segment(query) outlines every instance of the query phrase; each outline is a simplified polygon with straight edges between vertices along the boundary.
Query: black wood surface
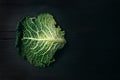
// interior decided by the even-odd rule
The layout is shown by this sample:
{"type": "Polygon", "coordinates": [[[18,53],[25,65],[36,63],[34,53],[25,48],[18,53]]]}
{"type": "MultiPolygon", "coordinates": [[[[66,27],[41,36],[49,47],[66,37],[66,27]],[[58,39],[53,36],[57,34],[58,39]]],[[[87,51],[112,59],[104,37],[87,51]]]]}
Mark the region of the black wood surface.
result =
{"type": "Polygon", "coordinates": [[[120,54],[119,47],[120,36],[119,34],[120,18],[119,13],[120,15],[119,8],[120,8],[119,4],[119,0],[112,0],[114,1],[108,0],[73,0],[69,1],[63,0],[0,0],[0,80],[119,80],[120,78],[120,67],[119,63],[120,59],[119,52],[120,54]],[[39,14],[39,13],[43,13],[46,12],[53,14],[58,23],[66,32],[67,46],[66,44],[65,48],[57,52],[58,53],[54,56],[56,57],[56,62],[54,63],[49,67],[43,69],[37,68],[31,65],[20,57],[16,51],[15,45],[16,27],[18,22],[25,16],[35,16],[39,14]]]}

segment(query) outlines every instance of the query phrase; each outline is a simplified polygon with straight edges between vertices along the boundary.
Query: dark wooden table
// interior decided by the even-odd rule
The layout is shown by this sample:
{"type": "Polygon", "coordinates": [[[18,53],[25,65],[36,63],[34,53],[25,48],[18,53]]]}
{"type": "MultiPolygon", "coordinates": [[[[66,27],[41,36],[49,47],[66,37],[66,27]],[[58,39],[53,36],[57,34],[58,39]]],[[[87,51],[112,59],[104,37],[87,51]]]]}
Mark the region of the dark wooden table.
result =
{"type": "Polygon", "coordinates": [[[115,1],[107,0],[68,0],[70,1],[62,0],[0,0],[0,80],[113,80],[119,80],[120,78],[120,69],[119,60],[120,62],[119,53],[120,53],[119,48],[120,41],[119,37],[120,37],[119,33],[120,27],[119,29],[120,23],[119,0],[113,0],[115,1]],[[55,18],[60,25],[66,32],[67,46],[66,44],[65,48],[57,52],[58,53],[54,56],[56,57],[56,62],[54,63],[49,67],[43,69],[37,68],[31,65],[21,58],[16,51],[15,45],[16,29],[17,23],[25,16],[35,16],[39,14],[40,13],[45,13],[43,12],[48,12],[54,15],[55,18]]]}

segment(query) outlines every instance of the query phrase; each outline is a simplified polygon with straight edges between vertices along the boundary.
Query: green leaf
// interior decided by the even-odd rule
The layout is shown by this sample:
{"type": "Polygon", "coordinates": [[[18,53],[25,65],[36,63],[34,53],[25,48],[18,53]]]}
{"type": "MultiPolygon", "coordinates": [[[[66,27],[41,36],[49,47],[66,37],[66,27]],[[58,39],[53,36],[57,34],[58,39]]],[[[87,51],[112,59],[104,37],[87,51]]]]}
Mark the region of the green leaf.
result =
{"type": "Polygon", "coordinates": [[[49,64],[55,61],[54,56],[55,52],[60,49],[63,48],[66,42],[66,39],[65,41],[64,36],[65,32],[61,30],[60,26],[57,26],[56,28],[56,22],[51,14],[45,13],[43,14],[41,14],[35,17],[26,17],[21,21],[19,23],[17,27],[16,43],[16,47],[18,51],[19,54],[26,59],[29,63],[34,65],[35,66],[42,67],[49,66],[49,64]]]}

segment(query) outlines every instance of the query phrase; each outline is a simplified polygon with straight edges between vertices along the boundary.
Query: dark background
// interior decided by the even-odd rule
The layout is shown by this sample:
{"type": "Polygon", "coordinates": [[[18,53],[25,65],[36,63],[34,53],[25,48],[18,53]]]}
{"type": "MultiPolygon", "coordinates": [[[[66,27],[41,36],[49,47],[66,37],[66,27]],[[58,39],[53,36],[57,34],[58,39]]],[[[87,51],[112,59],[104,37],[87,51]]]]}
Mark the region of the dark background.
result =
{"type": "Polygon", "coordinates": [[[120,35],[119,34],[120,18],[119,13],[120,15],[120,7],[119,0],[112,0],[114,1],[108,0],[75,0],[71,1],[61,0],[0,0],[0,80],[120,80],[120,67],[119,63],[120,59],[120,55],[119,47],[120,49],[119,43],[120,45],[119,39],[120,35]],[[51,13],[55,18],[58,23],[66,32],[66,37],[67,43],[65,47],[61,50],[57,52],[55,56],[56,58],[56,62],[51,65],[50,67],[44,68],[43,69],[37,68],[31,65],[20,57],[16,51],[15,44],[16,26],[22,17],[27,16],[35,16],[41,13],[45,13],[46,12],[51,13]]]}

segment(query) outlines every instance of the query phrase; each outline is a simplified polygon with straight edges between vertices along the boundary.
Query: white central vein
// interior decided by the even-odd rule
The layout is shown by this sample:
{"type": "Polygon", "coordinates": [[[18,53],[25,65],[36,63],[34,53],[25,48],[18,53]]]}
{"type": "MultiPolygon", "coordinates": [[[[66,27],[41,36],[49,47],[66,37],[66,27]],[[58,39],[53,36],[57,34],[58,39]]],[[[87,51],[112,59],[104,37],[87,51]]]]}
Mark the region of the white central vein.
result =
{"type": "Polygon", "coordinates": [[[54,38],[56,39],[52,38],[48,38],[44,39],[36,38],[24,37],[23,36],[22,40],[26,39],[31,40],[35,41],[33,40],[41,41],[49,41],[58,42],[62,43],[60,42],[65,42],[65,40],[60,38],[54,38]]]}

